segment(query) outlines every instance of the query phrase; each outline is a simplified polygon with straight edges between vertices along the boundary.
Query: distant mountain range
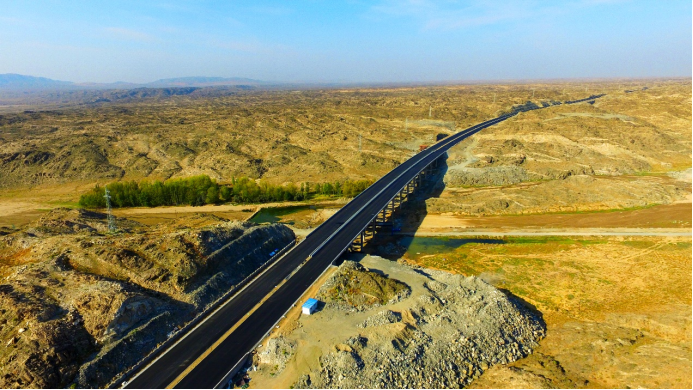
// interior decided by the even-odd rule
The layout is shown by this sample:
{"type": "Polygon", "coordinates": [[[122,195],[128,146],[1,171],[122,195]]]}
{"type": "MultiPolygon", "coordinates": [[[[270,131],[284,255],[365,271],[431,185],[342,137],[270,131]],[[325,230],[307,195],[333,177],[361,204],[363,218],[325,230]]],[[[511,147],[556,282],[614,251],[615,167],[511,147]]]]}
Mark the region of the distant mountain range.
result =
{"type": "Polygon", "coordinates": [[[258,80],[234,77],[233,78],[211,77],[181,77],[177,78],[162,79],[143,85],[147,87],[193,87],[216,86],[239,85],[257,85],[266,84],[268,83],[258,80]]]}
{"type": "Polygon", "coordinates": [[[28,90],[49,89],[61,89],[68,88],[75,85],[73,82],[59,81],[41,77],[28,76],[16,74],[0,74],[0,89],[11,90],[15,90],[24,89],[28,90]]]}
{"type": "Polygon", "coordinates": [[[251,86],[270,85],[267,82],[245,78],[199,77],[188,77],[161,79],[153,82],[140,84],[136,83],[121,82],[109,83],[77,83],[66,81],[53,80],[48,78],[14,74],[0,74],[0,91],[29,91],[52,90],[91,89],[122,89],[145,88],[164,88],[187,87],[235,86],[251,86]]]}

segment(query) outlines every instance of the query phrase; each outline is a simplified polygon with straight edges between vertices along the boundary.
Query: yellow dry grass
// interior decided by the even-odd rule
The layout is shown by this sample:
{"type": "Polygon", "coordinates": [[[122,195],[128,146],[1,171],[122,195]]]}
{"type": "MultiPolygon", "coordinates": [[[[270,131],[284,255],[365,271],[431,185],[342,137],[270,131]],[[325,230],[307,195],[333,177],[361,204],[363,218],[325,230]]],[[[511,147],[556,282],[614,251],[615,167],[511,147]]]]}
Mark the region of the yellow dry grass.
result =
{"type": "Polygon", "coordinates": [[[496,366],[473,385],[480,388],[538,386],[561,387],[691,387],[691,241],[690,237],[674,238],[612,238],[578,239],[550,238],[508,238],[504,244],[466,244],[451,253],[408,259],[422,266],[469,274],[480,275],[493,284],[508,291],[535,306],[543,315],[548,327],[547,336],[536,353],[507,367],[496,366]]]}

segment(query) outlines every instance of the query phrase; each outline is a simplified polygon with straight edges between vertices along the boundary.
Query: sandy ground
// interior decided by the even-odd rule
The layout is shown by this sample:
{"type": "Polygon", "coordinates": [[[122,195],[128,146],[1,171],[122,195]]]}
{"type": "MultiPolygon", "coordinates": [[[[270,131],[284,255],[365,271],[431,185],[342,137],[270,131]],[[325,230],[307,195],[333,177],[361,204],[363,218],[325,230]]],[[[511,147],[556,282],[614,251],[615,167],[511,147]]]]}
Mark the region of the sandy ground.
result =
{"type": "Polygon", "coordinates": [[[512,230],[490,229],[482,230],[448,231],[427,232],[403,233],[395,234],[401,236],[432,237],[475,237],[482,236],[505,237],[521,237],[525,236],[530,237],[545,237],[564,236],[568,237],[579,236],[608,236],[631,237],[690,237],[692,234],[691,229],[586,229],[543,229],[540,231],[533,231],[532,229],[512,230]]]}
{"type": "Polygon", "coordinates": [[[599,229],[628,228],[648,229],[657,228],[687,228],[690,232],[692,217],[692,208],[690,202],[667,205],[659,205],[642,209],[619,211],[584,213],[543,214],[533,215],[466,217],[450,215],[432,214],[425,215],[420,225],[416,230],[416,234],[422,234],[440,232],[447,232],[466,229],[472,230],[487,229],[553,229],[557,231],[568,228],[599,229]]]}
{"type": "MultiPolygon", "coordinates": [[[[263,208],[301,206],[313,204],[304,202],[275,202],[273,203],[242,205],[233,205],[227,204],[219,205],[162,207],[150,208],[143,207],[114,209],[113,213],[117,216],[135,220],[148,225],[168,222],[187,215],[205,213],[233,220],[247,220],[256,212],[263,208]]],[[[23,192],[12,193],[8,192],[0,193],[0,226],[11,227],[20,227],[33,222],[51,209],[62,206],[73,207],[79,206],[65,195],[52,198],[42,190],[32,197],[23,192]]],[[[333,205],[338,208],[347,202],[344,198],[335,200],[316,200],[321,205],[333,205]]]]}
{"type": "MultiPolygon", "coordinates": [[[[271,203],[242,205],[231,205],[227,204],[219,205],[189,206],[162,207],[150,208],[127,208],[117,209],[115,212],[123,216],[131,215],[148,214],[193,213],[237,212],[250,210],[253,212],[262,208],[301,206],[312,204],[305,202],[275,202],[271,203]]],[[[343,200],[323,200],[319,204],[328,204],[341,205],[345,203],[343,200]]]]}
{"type": "Polygon", "coordinates": [[[42,205],[30,202],[12,201],[8,201],[6,202],[0,202],[0,226],[11,227],[19,227],[36,220],[50,209],[42,208],[42,205]]]}

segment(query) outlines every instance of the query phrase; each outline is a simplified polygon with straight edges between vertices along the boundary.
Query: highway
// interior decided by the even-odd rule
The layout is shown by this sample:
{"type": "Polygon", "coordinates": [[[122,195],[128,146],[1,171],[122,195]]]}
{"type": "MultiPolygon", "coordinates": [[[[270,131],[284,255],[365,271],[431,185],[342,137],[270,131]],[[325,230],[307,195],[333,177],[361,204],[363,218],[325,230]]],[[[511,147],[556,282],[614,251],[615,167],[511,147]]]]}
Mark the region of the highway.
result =
{"type": "Polygon", "coordinates": [[[388,203],[411,181],[430,164],[445,154],[447,150],[467,137],[516,115],[519,111],[514,111],[469,128],[443,139],[401,164],[370,186],[317,228],[276,263],[209,317],[127,383],[126,388],[212,388],[225,386],[221,382],[232,367],[259,343],[264,336],[322,273],[350,246],[353,241],[388,203]],[[278,285],[278,289],[260,306],[233,330],[235,325],[278,285]]]}

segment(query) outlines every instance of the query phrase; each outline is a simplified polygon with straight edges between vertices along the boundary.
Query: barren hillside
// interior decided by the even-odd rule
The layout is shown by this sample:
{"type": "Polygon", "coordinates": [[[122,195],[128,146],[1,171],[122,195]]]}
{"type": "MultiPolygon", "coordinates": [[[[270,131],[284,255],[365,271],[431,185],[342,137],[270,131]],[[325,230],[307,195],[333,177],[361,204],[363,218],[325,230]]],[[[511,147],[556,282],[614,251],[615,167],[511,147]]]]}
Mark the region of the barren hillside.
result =
{"type": "Polygon", "coordinates": [[[8,234],[0,232],[0,275],[4,276],[0,289],[0,339],[4,344],[0,357],[0,386],[8,388],[54,388],[67,386],[74,382],[81,388],[103,387],[116,376],[139,361],[171,332],[186,322],[267,260],[270,252],[287,245],[294,237],[290,229],[282,225],[255,226],[250,223],[231,222],[212,217],[212,224],[201,228],[147,228],[133,221],[118,218],[119,234],[107,234],[106,214],[80,210],[56,209],[28,228],[8,234]]]}
{"type": "MultiPolygon", "coordinates": [[[[61,109],[0,114],[0,197],[26,200],[44,187],[74,187],[64,198],[73,201],[90,185],[124,179],[157,179],[207,174],[223,183],[241,175],[276,183],[326,181],[363,178],[376,179],[416,152],[421,144],[432,144],[438,134],[448,134],[494,116],[516,104],[530,100],[535,89],[535,102],[581,98],[588,95],[583,85],[566,83],[522,85],[478,85],[375,89],[242,92],[213,97],[178,96],[129,102],[69,106],[61,109]]],[[[473,213],[523,212],[523,202],[496,195],[474,209],[459,209],[453,189],[484,186],[512,186],[528,182],[542,184],[522,191],[550,209],[562,190],[564,179],[577,175],[600,177],[652,174],[690,169],[691,144],[690,139],[691,104],[690,81],[651,80],[634,83],[588,83],[589,91],[608,93],[593,104],[563,105],[526,113],[488,129],[455,147],[450,153],[445,181],[447,192],[431,204],[431,211],[473,213]],[[636,85],[649,87],[626,93],[636,85]]],[[[585,191],[605,194],[602,188],[613,187],[615,201],[602,206],[608,208],[667,202],[681,198],[681,190],[655,180],[606,181],[589,179],[589,184],[579,184],[585,191]],[[621,201],[626,192],[632,198],[621,201]]],[[[580,195],[570,202],[582,203],[580,195]]]]}

